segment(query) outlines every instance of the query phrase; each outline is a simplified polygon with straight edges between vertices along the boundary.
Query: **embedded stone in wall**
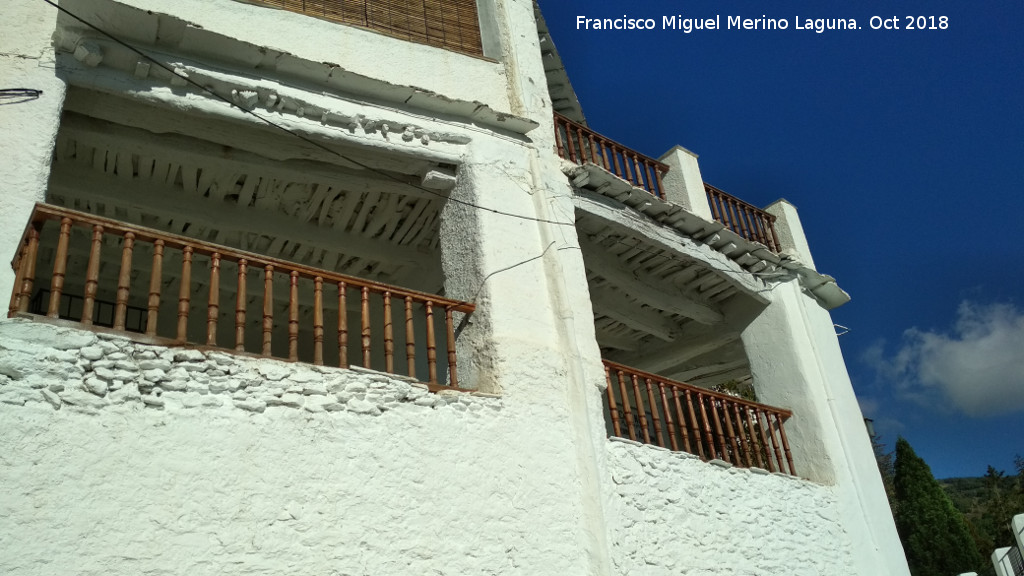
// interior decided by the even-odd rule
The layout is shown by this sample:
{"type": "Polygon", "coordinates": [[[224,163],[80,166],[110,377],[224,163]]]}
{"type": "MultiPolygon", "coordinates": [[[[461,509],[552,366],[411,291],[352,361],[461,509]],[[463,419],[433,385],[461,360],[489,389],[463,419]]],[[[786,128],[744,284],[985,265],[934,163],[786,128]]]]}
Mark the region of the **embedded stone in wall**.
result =
{"type": "Polygon", "coordinates": [[[235,409],[250,413],[262,413],[270,409],[302,410],[314,414],[345,412],[373,417],[402,406],[417,410],[444,409],[458,412],[502,409],[502,399],[452,390],[430,395],[426,385],[399,376],[358,368],[345,369],[290,363],[272,359],[235,356],[221,352],[147,345],[123,336],[93,332],[21,319],[0,322],[0,402],[20,406],[33,402],[91,413],[116,405],[131,405],[154,410],[235,409]]]}

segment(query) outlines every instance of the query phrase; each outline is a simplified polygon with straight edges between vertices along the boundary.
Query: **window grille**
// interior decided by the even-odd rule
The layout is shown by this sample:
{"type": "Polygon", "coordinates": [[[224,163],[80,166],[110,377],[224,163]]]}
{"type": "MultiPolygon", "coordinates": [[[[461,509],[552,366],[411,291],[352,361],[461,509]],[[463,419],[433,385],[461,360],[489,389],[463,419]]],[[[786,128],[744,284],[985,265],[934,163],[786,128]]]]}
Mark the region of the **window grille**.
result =
{"type": "Polygon", "coordinates": [[[255,3],[270,6],[346,24],[360,26],[398,38],[477,56],[483,55],[476,0],[255,0],[255,3]]]}

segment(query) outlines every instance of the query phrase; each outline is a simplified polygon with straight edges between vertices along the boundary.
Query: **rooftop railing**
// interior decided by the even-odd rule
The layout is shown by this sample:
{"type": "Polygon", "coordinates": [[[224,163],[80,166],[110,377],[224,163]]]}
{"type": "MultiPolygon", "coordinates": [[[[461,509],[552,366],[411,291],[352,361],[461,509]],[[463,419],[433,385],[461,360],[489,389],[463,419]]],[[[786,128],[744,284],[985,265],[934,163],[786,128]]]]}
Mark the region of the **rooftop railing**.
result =
{"type": "Polygon", "coordinates": [[[783,423],[793,414],[789,411],[689,385],[604,360],[607,382],[605,403],[609,435],[694,454],[705,460],[719,459],[739,467],[759,467],[770,471],[796,475],[783,423]]]}
{"type": "Polygon", "coordinates": [[[781,250],[774,224],[776,217],[765,211],[741,200],[705,182],[704,186],[711,209],[713,217],[735,233],[748,240],[759,242],[778,254],[781,250]]]}
{"type": "Polygon", "coordinates": [[[661,199],[665,199],[662,177],[670,168],[666,165],[628,148],[595,132],[594,131],[559,114],[554,113],[556,144],[559,156],[581,165],[590,162],[602,167],[606,170],[661,199]]]}
{"type": "Polygon", "coordinates": [[[187,343],[290,360],[347,367],[352,364],[403,375],[437,385],[458,386],[455,317],[475,310],[472,304],[358,278],[54,206],[37,203],[13,265],[16,277],[8,314],[30,313],[35,300],[38,311],[49,317],[75,321],[86,327],[108,324],[115,332],[136,331],[167,343],[187,343]],[[324,341],[328,332],[333,332],[331,344],[324,341]],[[447,370],[446,380],[437,375],[447,370]]]}

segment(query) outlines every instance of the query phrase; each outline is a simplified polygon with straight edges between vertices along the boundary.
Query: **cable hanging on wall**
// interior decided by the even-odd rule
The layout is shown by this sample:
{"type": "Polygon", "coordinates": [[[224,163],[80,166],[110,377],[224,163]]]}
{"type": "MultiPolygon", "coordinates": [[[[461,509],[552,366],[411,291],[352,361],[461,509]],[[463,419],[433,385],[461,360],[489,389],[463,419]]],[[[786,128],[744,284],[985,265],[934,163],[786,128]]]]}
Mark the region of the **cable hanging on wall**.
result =
{"type": "Polygon", "coordinates": [[[26,102],[37,99],[42,95],[43,91],[38,89],[26,88],[2,88],[0,91],[0,105],[6,105],[26,102]]]}

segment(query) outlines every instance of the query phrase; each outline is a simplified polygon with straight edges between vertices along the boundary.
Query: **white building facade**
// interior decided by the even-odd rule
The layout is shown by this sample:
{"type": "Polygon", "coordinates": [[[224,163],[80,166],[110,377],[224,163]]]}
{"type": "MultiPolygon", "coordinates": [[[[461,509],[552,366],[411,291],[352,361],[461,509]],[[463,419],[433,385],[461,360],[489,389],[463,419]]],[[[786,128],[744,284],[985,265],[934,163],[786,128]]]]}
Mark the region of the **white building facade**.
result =
{"type": "Polygon", "coordinates": [[[655,161],[589,130],[539,14],[530,0],[290,1],[8,0],[0,40],[0,126],[11,145],[0,164],[0,250],[13,264],[0,270],[0,294],[10,311],[0,326],[0,543],[3,574],[728,574],[909,574],[828,310],[849,300],[832,278],[817,272],[794,207],[782,199],[761,211],[703,182],[696,155],[677,147],[655,161]]]}

